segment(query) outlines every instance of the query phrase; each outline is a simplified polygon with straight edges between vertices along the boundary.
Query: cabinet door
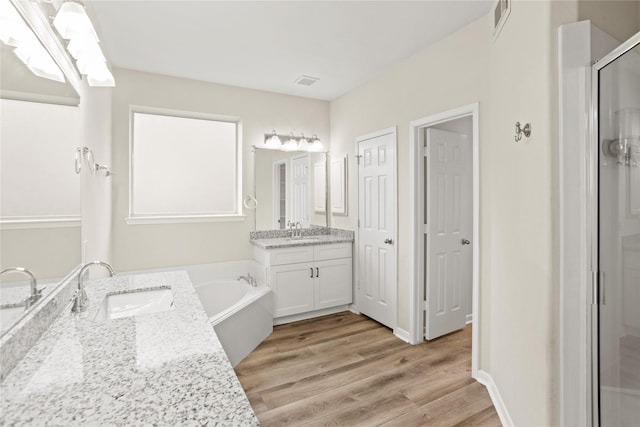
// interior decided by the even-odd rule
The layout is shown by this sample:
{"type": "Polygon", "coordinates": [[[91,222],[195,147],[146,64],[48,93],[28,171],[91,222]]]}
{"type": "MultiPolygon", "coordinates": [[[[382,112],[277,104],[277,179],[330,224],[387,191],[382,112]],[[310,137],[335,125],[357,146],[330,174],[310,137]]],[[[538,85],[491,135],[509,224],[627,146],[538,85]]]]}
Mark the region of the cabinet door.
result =
{"type": "MultiPolygon", "coordinates": [[[[300,264],[293,264],[276,266],[270,267],[270,283],[275,295],[275,318],[313,310],[314,308],[314,279],[312,278],[312,263],[302,263],[300,264]]],[[[315,269],[313,274],[315,277],[315,269]]]]}
{"type": "Polygon", "coordinates": [[[324,261],[319,261],[314,264],[315,288],[315,308],[319,309],[332,307],[340,305],[348,304],[352,302],[352,258],[343,258],[324,261]]]}

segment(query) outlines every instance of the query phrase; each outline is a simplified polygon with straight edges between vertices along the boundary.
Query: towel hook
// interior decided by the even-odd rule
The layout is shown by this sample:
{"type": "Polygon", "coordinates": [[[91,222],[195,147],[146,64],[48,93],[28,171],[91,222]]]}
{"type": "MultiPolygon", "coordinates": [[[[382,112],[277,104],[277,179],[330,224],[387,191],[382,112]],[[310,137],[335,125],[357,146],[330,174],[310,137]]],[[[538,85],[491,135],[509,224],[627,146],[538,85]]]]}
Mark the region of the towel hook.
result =
{"type": "Polygon", "coordinates": [[[521,141],[523,135],[528,138],[531,134],[531,127],[530,123],[526,123],[523,128],[521,124],[518,120],[515,125],[515,142],[517,142],[521,141]]]}

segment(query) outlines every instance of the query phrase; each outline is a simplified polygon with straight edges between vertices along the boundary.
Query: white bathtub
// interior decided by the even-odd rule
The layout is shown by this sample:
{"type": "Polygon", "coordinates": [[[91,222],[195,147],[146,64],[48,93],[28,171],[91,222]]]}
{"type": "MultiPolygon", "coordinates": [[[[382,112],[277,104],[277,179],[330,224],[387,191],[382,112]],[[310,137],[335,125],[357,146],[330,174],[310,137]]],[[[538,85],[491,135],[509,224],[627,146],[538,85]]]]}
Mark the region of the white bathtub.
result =
{"type": "Polygon", "coordinates": [[[264,286],[253,287],[243,281],[211,279],[193,283],[200,300],[214,328],[229,359],[234,367],[264,340],[273,330],[274,299],[271,290],[264,286]]]}
{"type": "Polygon", "coordinates": [[[272,291],[264,285],[264,278],[257,278],[262,286],[253,287],[244,282],[236,281],[237,276],[246,276],[247,272],[254,274],[256,270],[254,261],[236,261],[228,262],[203,264],[180,267],[141,270],[125,273],[123,275],[164,271],[186,270],[204,308],[217,334],[226,353],[234,367],[267,337],[273,330],[274,298],[272,291]]]}

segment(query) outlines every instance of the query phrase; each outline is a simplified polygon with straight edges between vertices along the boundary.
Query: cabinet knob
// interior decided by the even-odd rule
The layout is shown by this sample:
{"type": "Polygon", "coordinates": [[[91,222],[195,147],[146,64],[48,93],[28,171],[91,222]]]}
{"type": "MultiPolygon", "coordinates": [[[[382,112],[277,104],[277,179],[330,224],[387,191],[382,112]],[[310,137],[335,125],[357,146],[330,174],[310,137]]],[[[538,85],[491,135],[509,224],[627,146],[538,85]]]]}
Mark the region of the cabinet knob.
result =
{"type": "Polygon", "coordinates": [[[462,239],[461,241],[462,245],[469,245],[470,243],[471,242],[467,239],[462,239]]]}

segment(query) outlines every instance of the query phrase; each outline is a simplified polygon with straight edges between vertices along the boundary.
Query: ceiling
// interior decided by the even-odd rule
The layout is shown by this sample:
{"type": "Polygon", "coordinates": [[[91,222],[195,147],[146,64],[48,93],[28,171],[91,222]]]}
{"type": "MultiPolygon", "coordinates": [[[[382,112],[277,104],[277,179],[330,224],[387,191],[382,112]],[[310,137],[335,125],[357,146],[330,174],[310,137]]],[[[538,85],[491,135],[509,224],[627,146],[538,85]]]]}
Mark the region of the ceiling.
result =
{"type": "Polygon", "coordinates": [[[395,64],[488,13],[495,0],[401,1],[162,1],[153,0],[135,1],[93,0],[88,6],[101,40],[101,44],[112,66],[167,75],[325,100],[332,100],[380,74],[395,64]],[[316,77],[320,80],[310,86],[296,85],[295,80],[302,75],[316,77]]]}

